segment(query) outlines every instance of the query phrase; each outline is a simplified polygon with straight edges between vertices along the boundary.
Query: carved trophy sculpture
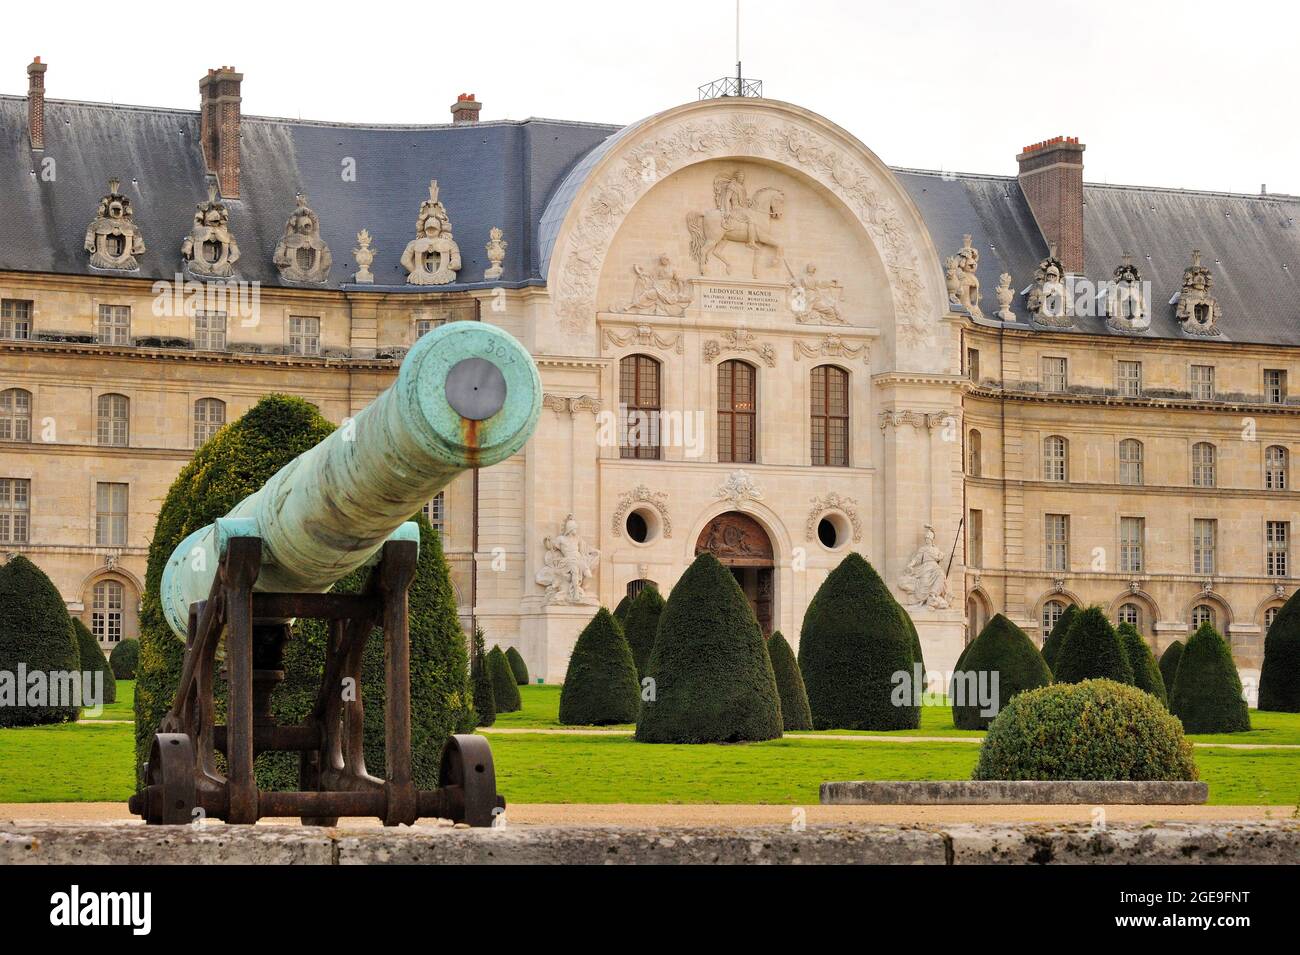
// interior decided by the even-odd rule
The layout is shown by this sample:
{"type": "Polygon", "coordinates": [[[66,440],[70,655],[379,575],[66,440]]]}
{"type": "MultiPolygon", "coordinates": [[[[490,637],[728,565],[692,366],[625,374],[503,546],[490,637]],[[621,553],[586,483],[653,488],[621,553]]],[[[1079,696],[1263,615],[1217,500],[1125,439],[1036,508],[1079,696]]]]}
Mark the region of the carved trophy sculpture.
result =
{"type": "Polygon", "coordinates": [[[319,217],[307,204],[307,196],[301,193],[296,196],[296,207],[287,221],[281,238],[274,252],[273,261],[285,281],[306,284],[322,284],[328,280],[332,259],[331,251],[320,236],[319,217]]]}
{"type": "Polygon", "coordinates": [[[1201,264],[1201,250],[1193,250],[1191,265],[1184,270],[1182,288],[1178,297],[1176,315],[1185,333],[1198,336],[1212,336],[1220,334],[1217,324],[1221,314],[1220,306],[1212,292],[1213,280],[1209,268],[1201,264]]]}
{"type": "Polygon", "coordinates": [[[584,584],[592,575],[600,555],[599,550],[592,548],[579,536],[576,519],[573,514],[568,514],[563,522],[561,532],[558,536],[546,536],[543,541],[544,549],[543,566],[536,575],[536,582],[546,588],[546,602],[564,604],[589,604],[594,601],[585,591],[584,584]]]}
{"type": "Polygon", "coordinates": [[[1115,269],[1113,275],[1114,279],[1107,289],[1107,325],[1117,331],[1133,332],[1147,330],[1152,323],[1142,276],[1138,268],[1133,264],[1131,255],[1124,254],[1122,264],[1115,269]]]}
{"type": "Polygon", "coordinates": [[[997,318],[1005,322],[1015,322],[1015,315],[1011,307],[1016,294],[1012,284],[1012,276],[1004,271],[999,278],[999,283],[994,292],[998,302],[999,308],[996,314],[997,318]]]}
{"type": "Polygon", "coordinates": [[[783,253],[777,230],[784,208],[784,193],[773,186],[757,190],[751,198],[746,191],[744,170],[735,170],[714,179],[714,209],[704,213],[690,213],[687,217],[691,256],[696,260],[701,275],[705,274],[709,257],[718,259],[723,265],[725,274],[730,274],[731,266],[718,249],[723,242],[740,243],[753,251],[752,278],[757,279],[761,248],[769,249],[768,266],[775,266],[783,259],[783,253]]]}
{"type": "Polygon", "coordinates": [[[843,286],[836,280],[822,280],[817,278],[817,268],[815,264],[808,263],[802,276],[791,275],[790,298],[791,308],[797,322],[807,324],[846,324],[839,311],[839,303],[843,293],[843,286]]]}
{"type": "Polygon", "coordinates": [[[88,227],[85,235],[84,248],[91,256],[89,265],[100,270],[134,271],[139,267],[137,257],[146,251],[140,231],[134,220],[130,200],[120,192],[120,179],[111,178],[108,193],[100,200],[96,215],[88,227]]]}
{"type": "Polygon", "coordinates": [[[1056,256],[1056,247],[1052,246],[1047,257],[1040,262],[1035,272],[1034,282],[1029,291],[1026,305],[1035,322],[1042,325],[1056,327],[1073,327],[1072,311],[1065,283],[1065,270],[1063,264],[1056,256]]]}
{"type": "Polygon", "coordinates": [[[634,264],[632,268],[635,275],[632,298],[621,311],[640,314],[648,314],[680,317],[693,300],[692,290],[688,282],[680,277],[667,254],[661,254],[653,268],[649,269],[634,264]]]}
{"type": "Polygon", "coordinates": [[[354,274],[354,281],[359,284],[370,284],[374,282],[374,276],[370,269],[377,251],[371,247],[371,236],[367,229],[363,228],[357,235],[357,247],[353,251],[353,255],[359,270],[354,274]]]}
{"type": "Polygon", "coordinates": [[[208,200],[198,203],[191,232],[182,242],[181,255],[191,273],[200,276],[222,278],[231,276],[240,254],[237,243],[229,227],[229,212],[226,206],[218,199],[216,181],[209,181],[208,200]]]}
{"type": "Polygon", "coordinates": [[[453,239],[449,216],[440,200],[437,180],[431,180],[428,199],[422,202],[417,221],[417,237],[408,244],[401,257],[401,264],[408,272],[408,283],[419,285],[443,285],[453,283],[461,266],[460,249],[453,239]]]}
{"type": "Polygon", "coordinates": [[[503,275],[503,265],[508,243],[503,237],[503,230],[498,227],[492,227],[489,233],[490,237],[485,249],[490,265],[484,272],[484,281],[495,281],[503,275]]]}
{"type": "Polygon", "coordinates": [[[143,788],[130,800],[131,811],[156,824],[189,824],[200,815],[245,824],[267,816],[300,816],[305,823],[331,825],[341,816],[375,815],[390,825],[413,823],[420,816],[438,816],[487,827],[499,805],[490,750],[482,737],[452,736],[443,752],[439,790],[416,791],[412,776],[407,590],[417,570],[419,531],[408,519],[462,471],[495,465],[520,449],[534,430],[542,404],[538,371],[527,351],[505,332],[480,322],[454,322],[426,334],[410,349],[393,384],[347,424],[289,463],[216,522],[194,531],[176,547],[162,574],[159,597],[166,621],[186,646],[182,670],[171,710],[154,736],[143,788]],[[309,716],[295,725],[277,725],[272,716],[272,695],[283,674],[283,654],[293,617],[331,621],[319,692],[309,716]],[[384,637],[386,763],[384,780],[367,773],[363,745],[362,667],[364,646],[377,625],[384,637]],[[253,770],[254,755],[268,750],[300,753],[300,791],[259,792],[253,770]],[[218,725],[213,692],[222,642],[228,689],[225,725],[218,725]],[[342,576],[373,563],[368,584],[357,594],[327,593],[342,576]]]}
{"type": "Polygon", "coordinates": [[[935,530],[930,524],[924,524],[924,542],[913,555],[899,578],[899,588],[908,598],[904,605],[913,608],[948,609],[949,603],[947,577],[943,564],[944,553],[935,545],[935,530]]]}
{"type": "Polygon", "coordinates": [[[953,257],[947,260],[946,274],[950,305],[959,306],[974,318],[984,318],[979,304],[981,299],[980,283],[976,274],[979,260],[979,252],[971,246],[971,235],[965,235],[963,248],[953,257]]]}

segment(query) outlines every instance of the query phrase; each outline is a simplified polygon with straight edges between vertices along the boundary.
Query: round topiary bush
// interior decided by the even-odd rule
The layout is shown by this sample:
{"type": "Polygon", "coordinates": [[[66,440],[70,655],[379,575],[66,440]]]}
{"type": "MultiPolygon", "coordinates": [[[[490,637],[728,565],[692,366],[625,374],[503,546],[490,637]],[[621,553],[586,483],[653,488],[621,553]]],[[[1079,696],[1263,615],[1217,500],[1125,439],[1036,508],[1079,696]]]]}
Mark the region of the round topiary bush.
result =
{"type": "Polygon", "coordinates": [[[1023,630],[1000,613],[995,615],[964,652],[954,677],[952,714],[955,726],[961,729],[986,729],[1001,710],[1020,693],[1050,684],[1053,676],[1040,652],[1023,630]],[[992,674],[997,674],[996,692],[991,702],[980,697],[993,690],[992,674]]]}
{"type": "Polygon", "coordinates": [[[481,626],[477,626],[473,636],[470,667],[470,679],[477,726],[492,726],[496,719],[496,706],[492,680],[488,670],[484,632],[481,626]]]}
{"type": "Polygon", "coordinates": [[[607,609],[602,607],[579,635],[569,661],[559,703],[559,722],[568,725],[601,725],[636,722],[640,700],[639,683],[631,651],[617,622],[607,609]]]}
{"type": "Polygon", "coordinates": [[[652,697],[641,703],[636,732],[638,741],[659,743],[739,742],[772,739],[782,736],[782,720],[774,673],[757,621],[732,573],[709,553],[699,555],[675,585],[661,615],[658,634],[647,669],[652,697]]]}
{"type": "Polygon", "coordinates": [[[656,587],[646,586],[633,600],[622,622],[624,635],[631,650],[639,679],[645,677],[658,630],[659,622],[665,604],[656,587]]]}
{"type": "Polygon", "coordinates": [[[1159,666],[1147,642],[1132,624],[1125,622],[1119,625],[1116,632],[1134,676],[1133,685],[1151,694],[1168,707],[1168,694],[1159,666]]]}
{"type": "Polygon", "coordinates": [[[1107,679],[1132,685],[1134,680],[1133,673],[1117,635],[1101,608],[1094,606],[1077,613],[1058,648],[1053,674],[1058,683],[1077,683],[1090,679],[1107,679]]]}
{"type": "Polygon", "coordinates": [[[134,638],[127,638],[119,642],[110,653],[109,664],[116,680],[134,680],[136,676],[140,653],[140,641],[134,638]]]}
{"type": "Polygon", "coordinates": [[[1188,640],[1181,658],[1169,702],[1170,711],[1180,719],[1187,733],[1231,733],[1251,730],[1251,725],[1239,675],[1226,642],[1211,623],[1202,624],[1188,640]]]}
{"type": "Polygon", "coordinates": [[[858,553],[850,553],[827,577],[808,606],[803,621],[798,659],[816,729],[907,730],[919,726],[919,691],[907,695],[902,705],[895,705],[896,674],[906,674],[905,688],[913,681],[915,660],[912,635],[896,602],[872,566],[858,553]]]}
{"type": "Polygon", "coordinates": [[[511,646],[506,649],[506,658],[518,686],[527,686],[530,682],[527,666],[522,656],[515,647],[511,646]]]}
{"type": "Polygon", "coordinates": [[[1062,643],[1069,628],[1078,612],[1078,608],[1071,603],[1064,610],[1045,639],[1041,651],[1043,658],[1055,675],[1056,669],[1056,659],[1062,643]]]}
{"type": "Polygon", "coordinates": [[[1197,779],[1192,747],[1179,723],[1150,693],[1109,680],[1088,680],[1075,684],[1055,684],[1018,694],[993,722],[983,742],[973,778],[979,780],[1099,780],[1188,781],[1197,779]]]}
{"type": "Polygon", "coordinates": [[[497,713],[513,712],[522,709],[522,701],[514,675],[499,645],[495,645],[487,656],[487,671],[492,683],[493,694],[497,713]]]}
{"type": "Polygon", "coordinates": [[[1299,589],[1284,605],[1269,628],[1264,641],[1264,655],[1259,684],[1258,709],[1285,712],[1300,712],[1300,603],[1297,599],[1300,594],[1299,589]]]}
{"type": "Polygon", "coordinates": [[[102,689],[103,697],[99,702],[103,704],[116,703],[116,681],[108,660],[91,632],[79,618],[73,616],[71,623],[78,643],[81,672],[102,673],[102,689]]]}
{"type": "Polygon", "coordinates": [[[805,686],[795,655],[781,632],[776,630],[767,641],[767,647],[773,670],[779,695],[784,731],[807,731],[813,728],[811,715],[805,686]]]}
{"type": "Polygon", "coordinates": [[[73,628],[62,597],[53,583],[43,571],[24,556],[16,555],[0,568],[0,682],[7,700],[0,707],[0,726],[30,726],[76,721],[80,707],[48,705],[57,702],[69,703],[68,698],[60,699],[66,680],[58,675],[79,672],[80,654],[73,628]],[[24,685],[20,686],[20,664],[25,672],[24,685]],[[39,673],[44,687],[30,679],[39,673]]]}
{"type": "Polygon", "coordinates": [[[1178,666],[1185,648],[1183,641],[1177,639],[1167,647],[1161,656],[1159,662],[1159,667],[1166,690],[1167,696],[1171,696],[1174,684],[1178,666]]]}

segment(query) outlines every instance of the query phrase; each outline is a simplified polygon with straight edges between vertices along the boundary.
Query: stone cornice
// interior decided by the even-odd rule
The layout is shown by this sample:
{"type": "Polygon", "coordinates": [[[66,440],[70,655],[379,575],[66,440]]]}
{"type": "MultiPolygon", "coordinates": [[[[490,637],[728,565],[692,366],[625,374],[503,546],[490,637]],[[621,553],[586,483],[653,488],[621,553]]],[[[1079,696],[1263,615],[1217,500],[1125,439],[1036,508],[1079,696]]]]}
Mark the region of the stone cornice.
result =
{"type": "Polygon", "coordinates": [[[1207,488],[1184,485],[1152,484],[1134,485],[1097,482],[1062,482],[1015,478],[975,477],[966,474],[964,479],[969,485],[996,488],[1009,486],[1055,493],[1075,491],[1081,494],[1116,493],[1128,498],[1139,495],[1208,497],[1219,501],[1229,496],[1292,503],[1300,497],[1300,489],[1266,490],[1262,488],[1220,487],[1207,488]]]}
{"type": "Polygon", "coordinates": [[[1036,341],[1058,346],[1070,345],[1091,350],[1102,348],[1119,350],[1151,352],[1168,348],[1193,352],[1202,356],[1212,353],[1216,347],[1222,346],[1225,351],[1258,353],[1262,357],[1276,357],[1278,350],[1300,351],[1300,346],[1291,344],[1225,340],[1221,337],[1202,337],[1194,339],[1164,338],[1151,338],[1143,336],[1090,333],[1085,331],[1057,332],[1041,327],[1030,328],[987,325],[971,321],[968,316],[960,316],[965,322],[967,331],[976,333],[973,339],[996,339],[1003,336],[1022,341],[1036,341]]]}
{"type": "Polygon", "coordinates": [[[1204,411],[1237,414],[1300,414],[1300,405],[1274,404],[1261,401],[1253,402],[1151,397],[1132,398],[1113,395],[1086,394],[1067,392],[1031,392],[994,388],[972,384],[964,391],[969,397],[998,401],[1006,400],[1030,403],[1048,403],[1083,406],[1113,407],[1126,409],[1204,411]]]}
{"type": "Polygon", "coordinates": [[[965,375],[957,374],[942,374],[923,372],[890,371],[880,373],[872,376],[873,383],[882,387],[905,384],[913,384],[955,386],[965,391],[971,382],[965,375]]]}
{"type": "Polygon", "coordinates": [[[0,344],[0,353],[13,352],[116,359],[161,360],[209,364],[245,364],[305,368],[324,368],[336,370],[394,370],[401,364],[398,359],[376,358],[327,358],[292,355],[277,355],[241,352],[221,352],[130,346],[119,346],[34,340],[26,341],[2,340],[0,344]]]}

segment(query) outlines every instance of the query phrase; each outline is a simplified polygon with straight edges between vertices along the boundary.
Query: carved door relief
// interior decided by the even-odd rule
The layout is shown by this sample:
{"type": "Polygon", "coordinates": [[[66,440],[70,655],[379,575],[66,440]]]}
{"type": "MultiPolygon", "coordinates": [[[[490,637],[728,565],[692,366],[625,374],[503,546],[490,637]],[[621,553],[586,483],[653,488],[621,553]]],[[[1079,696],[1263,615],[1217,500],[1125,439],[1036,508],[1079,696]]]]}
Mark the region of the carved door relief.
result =
{"type": "Polygon", "coordinates": [[[697,541],[695,553],[709,552],[731,570],[747,599],[764,635],[769,636],[773,630],[774,578],[774,560],[772,542],[763,528],[753,517],[737,512],[727,512],[717,517],[704,528],[697,541]]]}

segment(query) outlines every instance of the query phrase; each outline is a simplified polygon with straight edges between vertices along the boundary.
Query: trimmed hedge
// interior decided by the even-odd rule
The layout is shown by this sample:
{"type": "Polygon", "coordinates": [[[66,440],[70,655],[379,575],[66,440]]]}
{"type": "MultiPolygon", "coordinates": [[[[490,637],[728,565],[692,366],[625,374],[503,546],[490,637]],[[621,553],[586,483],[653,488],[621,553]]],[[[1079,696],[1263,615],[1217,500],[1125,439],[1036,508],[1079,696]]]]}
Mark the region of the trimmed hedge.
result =
{"type": "Polygon", "coordinates": [[[811,715],[805,686],[795,655],[781,632],[776,630],[766,643],[779,695],[784,731],[807,731],[813,728],[811,715]]]}
{"type": "Polygon", "coordinates": [[[494,699],[497,713],[513,712],[522,709],[522,703],[515,678],[504,653],[497,644],[487,655],[487,672],[491,680],[494,699]]]}
{"type": "Polygon", "coordinates": [[[1176,640],[1168,646],[1162,654],[1159,661],[1159,667],[1166,690],[1167,696],[1171,696],[1173,689],[1178,666],[1186,645],[1180,640],[1176,640]]]}
{"type": "Polygon", "coordinates": [[[1134,681],[1133,672],[1116,633],[1102,609],[1094,606],[1076,613],[1058,649],[1053,671],[1056,681],[1063,683],[1079,683],[1089,679],[1107,679],[1131,685],[1134,681]]]}
{"type": "Polygon", "coordinates": [[[805,684],[814,726],[818,729],[832,728],[882,730],[918,728],[920,689],[901,705],[894,705],[895,673],[906,673],[910,686],[916,661],[912,635],[896,602],[875,570],[860,554],[850,553],[825,579],[806,610],[802,626],[798,660],[805,684]]]}
{"type": "MultiPolygon", "coordinates": [[[[39,672],[46,675],[46,703],[58,688],[54,674],[77,672],[80,668],[80,652],[64,600],[53,583],[43,571],[24,556],[17,554],[0,568],[0,673],[6,674],[15,697],[10,705],[0,706],[0,726],[31,726],[75,721],[81,712],[79,707],[17,705],[19,692],[19,665],[24,664],[27,675],[39,672]]],[[[29,682],[24,694],[30,694],[34,688],[29,682]]]]}
{"type": "Polygon", "coordinates": [[[616,620],[603,606],[579,635],[569,661],[559,703],[559,722],[568,725],[601,725],[636,722],[640,700],[639,683],[631,651],[616,620]]]}
{"type": "Polygon", "coordinates": [[[80,670],[103,673],[103,698],[100,702],[104,704],[116,703],[116,681],[108,660],[91,632],[79,618],[73,616],[71,624],[78,643],[80,666],[80,670]]]}
{"type": "Polygon", "coordinates": [[[631,651],[639,680],[647,676],[647,669],[658,631],[659,621],[665,605],[665,601],[654,586],[646,586],[633,600],[622,622],[624,635],[631,651]]]}
{"type": "Polygon", "coordinates": [[[1264,655],[1259,684],[1258,709],[1263,710],[1300,713],[1300,601],[1299,589],[1284,605],[1269,628],[1264,641],[1264,655]]]}
{"type": "Polygon", "coordinates": [[[985,716],[980,700],[967,700],[961,705],[957,704],[955,686],[952,709],[954,724],[961,729],[987,729],[999,711],[1020,693],[1051,684],[1052,674],[1040,652],[1023,630],[1000,613],[994,616],[962,655],[954,680],[956,685],[962,672],[974,672],[977,676],[976,681],[964,681],[959,685],[975,690],[984,686],[992,688],[991,675],[985,683],[979,679],[980,675],[998,673],[997,695],[993,702],[994,715],[985,716]]]}
{"type": "Polygon", "coordinates": [[[530,681],[527,666],[521,655],[515,647],[511,646],[506,649],[506,658],[517,685],[522,686],[528,685],[530,681]]]}
{"type": "Polygon", "coordinates": [[[109,660],[110,667],[116,680],[134,680],[138,669],[140,650],[140,641],[134,638],[128,638],[119,642],[110,653],[109,660]]]}
{"type": "Polygon", "coordinates": [[[659,743],[739,742],[772,739],[782,735],[782,718],[774,673],[757,621],[732,573],[709,553],[699,555],[675,585],[661,615],[658,636],[650,656],[646,677],[652,678],[653,698],[641,701],[636,732],[638,741],[659,743]]]}
{"type": "Polygon", "coordinates": [[[613,613],[614,618],[622,625],[624,622],[633,602],[633,597],[626,595],[618,602],[613,613]]]}
{"type": "Polygon", "coordinates": [[[1068,604],[1044,641],[1041,651],[1043,658],[1055,675],[1056,669],[1056,659],[1065,636],[1078,612],[1078,608],[1073,604],[1068,604]]]}
{"type": "Polygon", "coordinates": [[[1189,781],[1198,778],[1192,747],[1179,723],[1150,693],[1109,680],[1088,680],[1075,684],[1055,684],[1019,694],[994,720],[983,742],[973,778],[980,780],[1086,780],[1189,781]]]}
{"type": "Polygon", "coordinates": [[[1170,710],[1182,723],[1187,733],[1231,733],[1251,730],[1251,725],[1239,675],[1226,642],[1208,620],[1189,638],[1182,655],[1170,697],[1170,710]]]}
{"type": "Polygon", "coordinates": [[[1159,666],[1147,642],[1131,623],[1125,622],[1119,625],[1116,632],[1134,676],[1133,685],[1153,695],[1168,707],[1168,693],[1159,666]]]}
{"type": "Polygon", "coordinates": [[[470,668],[470,679],[477,726],[492,726],[496,719],[496,706],[492,680],[488,671],[484,632],[481,626],[477,626],[473,635],[470,668]]]}

